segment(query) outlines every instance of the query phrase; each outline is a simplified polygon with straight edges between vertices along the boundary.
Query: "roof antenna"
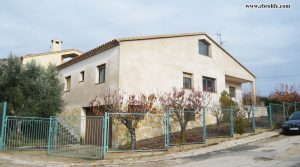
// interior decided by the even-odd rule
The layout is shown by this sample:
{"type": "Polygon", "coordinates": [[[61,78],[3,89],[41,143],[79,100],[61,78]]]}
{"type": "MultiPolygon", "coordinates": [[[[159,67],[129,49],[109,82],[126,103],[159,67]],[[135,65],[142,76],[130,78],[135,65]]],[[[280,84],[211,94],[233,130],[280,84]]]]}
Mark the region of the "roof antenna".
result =
{"type": "Polygon", "coordinates": [[[215,34],[214,33],[215,37],[216,35],[219,40],[220,47],[221,45],[222,47],[224,43],[229,41],[223,41],[222,38],[222,34],[218,32],[215,34]]]}

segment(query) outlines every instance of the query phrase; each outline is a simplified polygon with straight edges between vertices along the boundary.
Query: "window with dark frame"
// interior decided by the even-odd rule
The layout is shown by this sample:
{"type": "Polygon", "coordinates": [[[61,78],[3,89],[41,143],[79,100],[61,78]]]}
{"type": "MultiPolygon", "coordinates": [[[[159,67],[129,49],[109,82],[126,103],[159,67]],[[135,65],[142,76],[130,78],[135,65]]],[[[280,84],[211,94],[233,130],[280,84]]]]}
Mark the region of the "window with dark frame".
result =
{"type": "Polygon", "coordinates": [[[66,78],[65,76],[65,84],[66,82],[65,88],[65,92],[69,92],[71,87],[71,76],[67,76],[66,78]]]}
{"type": "Polygon", "coordinates": [[[82,71],[80,73],[80,82],[83,82],[85,79],[85,73],[86,72],[82,71]]]}
{"type": "Polygon", "coordinates": [[[217,79],[207,77],[203,77],[203,91],[210,92],[216,92],[215,85],[215,80],[217,79]]]}
{"type": "Polygon", "coordinates": [[[100,84],[105,82],[105,74],[106,66],[107,65],[103,64],[97,67],[98,69],[98,83],[100,84]]]}
{"type": "Polygon", "coordinates": [[[199,50],[199,54],[207,56],[209,56],[209,45],[210,45],[207,41],[203,40],[199,40],[198,43],[199,50]]]}
{"type": "Polygon", "coordinates": [[[235,98],[236,96],[236,88],[231,86],[229,86],[229,95],[231,98],[235,98]]]}
{"type": "Polygon", "coordinates": [[[188,73],[183,73],[183,88],[186,89],[192,89],[192,74],[188,73]]]}

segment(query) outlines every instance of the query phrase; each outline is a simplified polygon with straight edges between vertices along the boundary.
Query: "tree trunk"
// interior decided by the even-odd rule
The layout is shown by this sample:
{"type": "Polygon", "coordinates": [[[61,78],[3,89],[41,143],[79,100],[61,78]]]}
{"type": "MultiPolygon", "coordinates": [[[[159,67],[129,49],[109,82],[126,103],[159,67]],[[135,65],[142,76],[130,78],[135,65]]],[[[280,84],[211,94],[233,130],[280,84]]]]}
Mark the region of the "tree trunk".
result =
{"type": "Polygon", "coordinates": [[[181,142],[184,143],[185,143],[186,139],[186,130],[187,122],[182,122],[184,123],[180,123],[181,131],[181,137],[180,135],[181,139],[181,142]]]}
{"type": "Polygon", "coordinates": [[[126,127],[129,131],[131,139],[130,143],[131,142],[130,146],[131,144],[131,150],[136,150],[136,138],[135,127],[134,129],[132,120],[128,119],[123,119],[122,122],[126,127]]]}
{"type": "Polygon", "coordinates": [[[136,136],[135,129],[134,128],[130,128],[129,130],[131,138],[131,150],[136,150],[136,136]]]}

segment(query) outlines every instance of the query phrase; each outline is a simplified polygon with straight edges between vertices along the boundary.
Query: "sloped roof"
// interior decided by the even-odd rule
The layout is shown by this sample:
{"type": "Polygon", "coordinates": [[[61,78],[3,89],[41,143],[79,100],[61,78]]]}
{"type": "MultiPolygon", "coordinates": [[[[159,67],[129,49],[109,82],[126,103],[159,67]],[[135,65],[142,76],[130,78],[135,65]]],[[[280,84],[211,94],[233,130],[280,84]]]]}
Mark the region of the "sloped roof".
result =
{"type": "Polygon", "coordinates": [[[145,36],[130,37],[122,38],[117,38],[107,42],[93,49],[86,52],[81,55],[76,57],[73,59],[58,66],[57,65],[58,69],[62,69],[67,67],[80,61],[88,58],[102,52],[119,45],[122,42],[130,41],[145,40],[157,39],[166,38],[182,37],[191,36],[204,35],[209,39],[212,41],[228,55],[254,77],[256,76],[252,73],[236,59],[221,46],[207,34],[203,32],[196,32],[194,33],[190,33],[170,34],[159,35],[145,36]]]}

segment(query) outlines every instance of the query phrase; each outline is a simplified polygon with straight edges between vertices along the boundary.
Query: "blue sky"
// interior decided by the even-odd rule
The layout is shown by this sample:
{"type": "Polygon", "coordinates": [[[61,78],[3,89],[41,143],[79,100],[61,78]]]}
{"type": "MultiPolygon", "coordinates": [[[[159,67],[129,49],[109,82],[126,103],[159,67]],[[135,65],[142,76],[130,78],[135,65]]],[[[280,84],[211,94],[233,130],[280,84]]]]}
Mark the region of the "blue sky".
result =
{"type": "Polygon", "coordinates": [[[205,32],[216,39],[215,33],[221,33],[224,41],[224,48],[228,51],[257,76],[257,90],[260,95],[267,95],[281,83],[300,85],[300,1],[296,0],[222,0],[212,0],[208,1],[194,0],[178,0],[168,1],[154,0],[150,1],[142,0],[131,1],[127,0],[104,1],[98,0],[20,0],[1,0],[0,5],[0,58],[5,57],[11,52],[19,56],[29,53],[49,51],[50,40],[56,38],[63,40],[63,49],[76,48],[83,51],[89,50],[105,42],[117,37],[179,33],[188,32],[205,32]],[[292,5],[290,9],[246,9],[245,4],[263,4],[275,3],[292,5]],[[299,75],[294,77],[259,78],[267,76],[285,76],[287,75],[299,75]]]}

